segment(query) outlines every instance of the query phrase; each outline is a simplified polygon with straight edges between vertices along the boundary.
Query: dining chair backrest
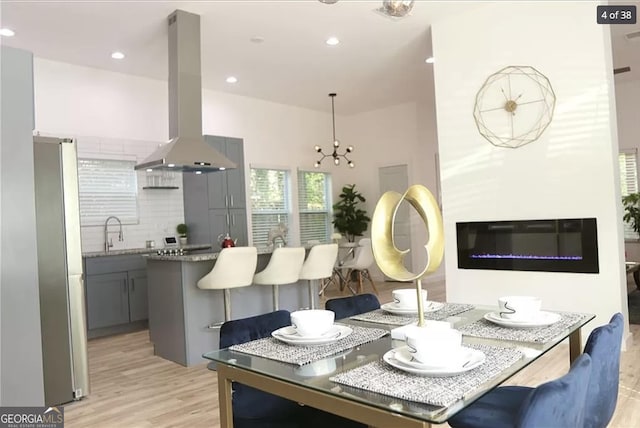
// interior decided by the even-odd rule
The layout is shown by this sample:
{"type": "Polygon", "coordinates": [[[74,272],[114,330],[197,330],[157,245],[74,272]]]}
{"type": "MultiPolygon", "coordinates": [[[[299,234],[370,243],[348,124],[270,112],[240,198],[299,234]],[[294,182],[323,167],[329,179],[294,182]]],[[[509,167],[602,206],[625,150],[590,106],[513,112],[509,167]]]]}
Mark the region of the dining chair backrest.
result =
{"type": "Polygon", "coordinates": [[[270,336],[272,332],[276,329],[290,325],[290,312],[286,310],[280,310],[246,318],[228,321],[223,324],[220,329],[220,335],[219,348],[227,348],[233,345],[247,342],[270,336]]]}
{"type": "Polygon", "coordinates": [[[320,245],[314,245],[311,249],[300,271],[299,278],[305,280],[311,280],[327,278],[331,277],[333,273],[333,269],[338,255],[338,244],[322,244],[320,245]]]}
{"type": "Polygon", "coordinates": [[[608,324],[595,328],[591,333],[586,343],[584,352],[591,356],[593,365],[590,383],[587,393],[584,428],[603,428],[607,426],[613,415],[617,402],[619,383],[620,357],[623,332],[624,328],[624,319],[622,313],[615,313],[608,324]]]}
{"type": "Polygon", "coordinates": [[[380,308],[380,303],[377,297],[372,294],[360,294],[352,296],[332,299],[326,301],[325,305],[325,309],[333,311],[335,314],[335,319],[342,319],[374,310],[380,308]]]}
{"type": "MultiPolygon", "coordinates": [[[[232,403],[233,409],[234,427],[276,426],[289,427],[297,427],[302,417],[300,407],[297,403],[236,382],[233,385],[232,403]]],[[[284,309],[274,312],[225,322],[220,329],[220,348],[226,348],[230,346],[268,337],[276,329],[290,325],[290,313],[284,309]]]]}
{"type": "Polygon", "coordinates": [[[358,241],[358,247],[356,247],[353,260],[345,262],[342,267],[347,267],[353,269],[367,269],[374,263],[374,259],[371,240],[370,238],[363,238],[358,241]]]}
{"type": "Polygon", "coordinates": [[[257,264],[257,251],[256,247],[230,247],[221,250],[211,271],[197,282],[197,286],[202,289],[225,289],[248,286],[252,284],[257,264]]]}
{"type": "Polygon", "coordinates": [[[589,384],[592,367],[591,356],[583,353],[575,360],[567,374],[555,380],[540,385],[529,394],[520,407],[515,426],[522,428],[560,427],[582,427],[584,422],[585,406],[587,391],[589,384]]]}

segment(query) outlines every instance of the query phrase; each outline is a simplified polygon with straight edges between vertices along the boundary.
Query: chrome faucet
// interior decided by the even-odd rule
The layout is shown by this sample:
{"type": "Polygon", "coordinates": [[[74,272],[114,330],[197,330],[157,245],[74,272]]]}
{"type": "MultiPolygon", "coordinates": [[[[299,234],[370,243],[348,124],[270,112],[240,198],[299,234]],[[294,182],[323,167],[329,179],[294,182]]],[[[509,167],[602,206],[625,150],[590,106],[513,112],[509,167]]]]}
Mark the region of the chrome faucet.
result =
{"type": "Polygon", "coordinates": [[[108,235],[108,224],[111,219],[115,219],[119,224],[119,230],[118,239],[119,241],[123,241],[123,237],[122,224],[119,218],[115,216],[109,216],[106,220],[104,226],[104,236],[105,252],[108,252],[110,247],[113,247],[113,242],[109,240],[108,235]]]}

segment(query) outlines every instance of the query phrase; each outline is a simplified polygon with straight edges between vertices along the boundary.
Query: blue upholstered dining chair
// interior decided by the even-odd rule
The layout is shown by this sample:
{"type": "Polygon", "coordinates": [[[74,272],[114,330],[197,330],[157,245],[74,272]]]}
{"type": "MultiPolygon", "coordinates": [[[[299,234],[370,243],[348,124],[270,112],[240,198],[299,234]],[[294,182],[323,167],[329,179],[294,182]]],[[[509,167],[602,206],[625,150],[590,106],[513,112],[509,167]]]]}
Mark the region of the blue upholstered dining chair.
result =
{"type": "Polygon", "coordinates": [[[586,398],[592,367],[591,357],[587,354],[581,354],[574,362],[569,372],[558,379],[542,384],[535,388],[530,389],[526,395],[519,394],[518,387],[500,387],[486,395],[469,407],[456,415],[448,421],[449,425],[454,428],[499,428],[516,427],[520,428],[565,427],[577,428],[583,426],[586,398]]]}
{"type": "Polygon", "coordinates": [[[372,294],[360,294],[352,296],[327,300],[325,304],[325,309],[335,312],[335,320],[346,318],[355,315],[375,310],[380,308],[380,303],[377,297],[372,294]]]}
{"type": "Polygon", "coordinates": [[[592,331],[586,343],[584,352],[590,355],[593,362],[592,375],[587,395],[584,428],[605,428],[612,418],[617,402],[619,383],[621,345],[624,327],[624,316],[620,313],[616,313],[607,325],[598,327],[592,331]]]}
{"type": "MultiPolygon", "coordinates": [[[[619,366],[623,327],[623,315],[617,312],[606,325],[595,328],[590,335],[585,346],[585,353],[590,355],[593,365],[586,399],[584,421],[584,428],[605,428],[611,419],[617,402],[619,382],[619,366]]],[[[455,428],[483,426],[467,422],[473,419],[479,421],[487,409],[501,406],[507,414],[511,411],[507,409],[517,409],[534,388],[513,386],[514,387],[501,387],[489,393],[461,412],[450,421],[450,425],[455,428]]]]}
{"type": "MultiPolygon", "coordinates": [[[[306,406],[302,406],[297,403],[236,382],[233,382],[232,402],[234,427],[239,428],[308,428],[323,427],[366,428],[366,426],[347,419],[306,406]]],[[[270,336],[271,332],[279,328],[290,325],[290,313],[284,309],[270,313],[226,322],[220,328],[220,348],[226,348],[238,344],[270,336]]]]}

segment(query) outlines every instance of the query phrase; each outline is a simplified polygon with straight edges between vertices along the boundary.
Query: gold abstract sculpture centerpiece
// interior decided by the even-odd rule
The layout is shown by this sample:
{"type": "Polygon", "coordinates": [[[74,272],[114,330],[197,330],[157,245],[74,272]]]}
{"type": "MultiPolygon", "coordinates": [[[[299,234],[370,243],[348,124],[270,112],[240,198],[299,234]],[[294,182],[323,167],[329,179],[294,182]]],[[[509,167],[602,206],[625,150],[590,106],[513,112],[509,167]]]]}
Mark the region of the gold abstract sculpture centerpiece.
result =
{"type": "Polygon", "coordinates": [[[383,194],[376,205],[371,224],[372,248],[377,265],[386,276],[398,281],[415,281],[416,286],[418,310],[418,326],[424,326],[424,314],[421,279],[433,272],[441,265],[444,249],[444,231],[442,217],[437,203],[432,193],[425,187],[421,185],[411,185],[404,194],[392,191],[383,194]],[[427,263],[421,272],[415,273],[408,271],[403,262],[403,257],[409,253],[410,249],[401,250],[396,247],[393,236],[394,225],[396,214],[401,203],[405,200],[413,206],[420,216],[428,232],[428,239],[425,245],[427,259],[427,263]]]}

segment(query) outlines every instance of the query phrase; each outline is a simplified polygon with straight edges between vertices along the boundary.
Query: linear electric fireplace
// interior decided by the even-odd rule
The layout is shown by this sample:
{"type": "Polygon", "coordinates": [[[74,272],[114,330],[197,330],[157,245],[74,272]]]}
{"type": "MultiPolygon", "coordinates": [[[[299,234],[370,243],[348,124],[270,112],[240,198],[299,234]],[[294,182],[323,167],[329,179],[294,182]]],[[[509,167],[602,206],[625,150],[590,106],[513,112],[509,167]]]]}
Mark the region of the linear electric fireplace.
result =
{"type": "Polygon", "coordinates": [[[456,223],[457,237],[458,267],[464,269],[508,270],[589,273],[599,273],[596,218],[591,218],[572,219],[500,221],[456,223]]]}

